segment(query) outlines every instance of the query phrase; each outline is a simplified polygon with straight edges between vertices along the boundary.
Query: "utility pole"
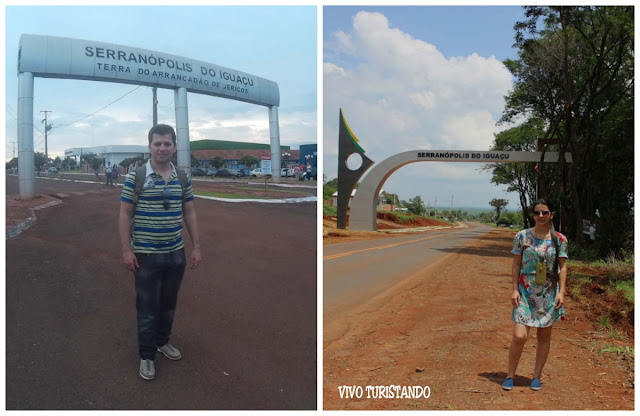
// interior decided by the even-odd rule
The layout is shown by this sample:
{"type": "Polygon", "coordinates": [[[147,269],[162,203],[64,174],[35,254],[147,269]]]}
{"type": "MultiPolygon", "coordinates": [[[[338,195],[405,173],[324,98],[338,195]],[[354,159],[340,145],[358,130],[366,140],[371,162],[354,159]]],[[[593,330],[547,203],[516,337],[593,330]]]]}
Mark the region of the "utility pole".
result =
{"type": "Polygon", "coordinates": [[[153,97],[153,126],[155,126],[158,124],[157,121],[157,106],[158,102],[157,97],[157,87],[152,87],[153,97]]]}
{"type": "Polygon", "coordinates": [[[13,145],[13,158],[15,158],[15,146],[17,142],[15,141],[11,142],[13,145]]]}
{"type": "Polygon", "coordinates": [[[453,200],[454,198],[452,193],[451,200],[451,212],[454,217],[455,220],[456,218],[456,217],[454,213],[453,206],[453,200]]]}
{"type": "Polygon", "coordinates": [[[45,117],[42,121],[45,125],[45,163],[48,163],[48,142],[47,144],[48,137],[48,133],[52,128],[52,124],[48,124],[47,119],[48,113],[53,111],[49,110],[43,110],[45,111],[40,111],[41,113],[45,113],[45,117]]]}

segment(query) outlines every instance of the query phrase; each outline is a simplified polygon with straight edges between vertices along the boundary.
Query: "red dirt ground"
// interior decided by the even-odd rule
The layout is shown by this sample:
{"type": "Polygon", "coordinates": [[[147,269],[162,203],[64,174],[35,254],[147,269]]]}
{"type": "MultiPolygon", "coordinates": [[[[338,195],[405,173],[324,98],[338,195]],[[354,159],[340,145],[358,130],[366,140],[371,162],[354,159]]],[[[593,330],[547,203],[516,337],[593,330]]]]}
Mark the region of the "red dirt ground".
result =
{"type": "Polygon", "coordinates": [[[240,180],[234,181],[232,180],[228,182],[212,181],[193,181],[195,190],[214,192],[231,193],[241,195],[247,195],[271,199],[292,198],[297,198],[317,195],[316,188],[281,187],[267,184],[266,190],[264,183],[252,184],[247,184],[246,180],[240,180]]]}
{"type": "MultiPolygon", "coordinates": [[[[595,410],[634,409],[634,356],[601,350],[633,346],[633,329],[623,325],[615,327],[630,335],[622,340],[593,322],[593,315],[600,313],[599,302],[591,302],[594,312],[569,295],[566,301],[567,320],[554,325],[550,354],[542,376],[543,388],[539,393],[529,389],[536,351],[535,330],[531,332],[520,362],[513,391],[505,392],[499,387],[505,376],[512,329],[510,297],[511,246],[514,231],[495,229],[479,242],[450,256],[408,279],[385,296],[376,298],[336,322],[325,322],[324,333],[340,333],[335,341],[324,341],[323,409],[398,410],[529,410],[590,409],[595,410]],[[432,394],[428,399],[375,399],[366,397],[349,399],[340,397],[339,386],[429,386],[432,394]]],[[[611,301],[603,297],[603,304],[611,301]]]]}

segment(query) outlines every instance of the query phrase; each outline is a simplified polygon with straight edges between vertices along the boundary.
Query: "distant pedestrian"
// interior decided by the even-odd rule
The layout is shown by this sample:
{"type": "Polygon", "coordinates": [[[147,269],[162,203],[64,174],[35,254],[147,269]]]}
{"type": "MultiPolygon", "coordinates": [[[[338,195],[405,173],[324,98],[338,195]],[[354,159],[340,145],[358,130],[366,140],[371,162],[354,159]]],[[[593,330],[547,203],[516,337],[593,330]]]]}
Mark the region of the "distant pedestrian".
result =
{"type": "Polygon", "coordinates": [[[179,290],[186,265],[186,259],[182,234],[183,218],[193,246],[190,257],[191,270],[198,268],[201,256],[193,189],[190,176],[182,170],[174,166],[170,161],[176,152],[176,134],[171,126],[160,124],[153,127],[148,134],[151,159],[144,165],[127,175],[121,195],[119,227],[124,265],[135,275],[136,302],[138,329],[138,347],[140,358],[139,375],[144,379],[149,380],[155,377],[155,355],[158,350],[171,360],[178,360],[183,356],[178,349],[169,343],[179,290]]]}
{"type": "Polygon", "coordinates": [[[114,186],[113,181],[113,170],[111,164],[111,162],[109,162],[108,165],[105,170],[106,180],[106,186],[110,186],[108,185],[114,186]]]}
{"type": "Polygon", "coordinates": [[[514,257],[511,271],[513,286],[511,301],[513,308],[512,318],[514,322],[514,330],[509,353],[507,377],[501,387],[506,390],[512,390],[517,367],[531,327],[537,327],[536,361],[531,384],[531,390],[540,390],[542,386],[540,379],[550,348],[552,324],[565,319],[564,300],[566,291],[568,246],[567,238],[554,230],[552,219],[554,215],[551,205],[543,199],[538,199],[533,208],[535,227],[518,232],[515,237],[512,253],[514,257]]]}
{"type": "Polygon", "coordinates": [[[112,174],[113,184],[118,183],[119,171],[119,166],[115,164],[113,164],[112,167],[112,174]]]}
{"type": "Polygon", "coordinates": [[[306,166],[306,180],[311,180],[312,178],[312,166],[309,162],[306,166]]]}

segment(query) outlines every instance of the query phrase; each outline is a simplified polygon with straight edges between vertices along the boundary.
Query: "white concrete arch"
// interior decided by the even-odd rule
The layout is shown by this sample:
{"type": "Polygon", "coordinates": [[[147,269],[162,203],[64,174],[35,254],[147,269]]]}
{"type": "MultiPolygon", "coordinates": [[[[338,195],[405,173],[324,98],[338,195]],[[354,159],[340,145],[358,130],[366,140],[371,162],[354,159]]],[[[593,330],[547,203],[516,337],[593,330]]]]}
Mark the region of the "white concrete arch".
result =
{"type": "MultiPolygon", "coordinates": [[[[490,151],[446,150],[417,150],[400,153],[390,157],[375,165],[362,181],[359,186],[351,204],[349,219],[349,229],[353,230],[372,231],[377,231],[376,218],[376,207],[377,197],[387,179],[397,170],[409,164],[419,162],[458,162],[503,163],[519,163],[526,162],[535,163],[540,161],[543,152],[490,151]]],[[[558,152],[545,152],[544,162],[557,162],[559,157],[558,152]]],[[[565,154],[565,159],[568,163],[572,161],[570,154],[565,154]]]]}
{"type": "Polygon", "coordinates": [[[19,183],[21,199],[32,199],[35,195],[33,123],[34,77],[76,79],[130,84],[172,89],[174,93],[176,119],[177,153],[178,166],[190,171],[190,150],[187,93],[191,92],[241,101],[268,107],[273,176],[273,182],[280,182],[280,142],[278,112],[280,99],[278,83],[257,76],[206,62],[128,46],[85,40],[48,36],[25,34],[21,36],[18,55],[18,129],[19,183]]]}

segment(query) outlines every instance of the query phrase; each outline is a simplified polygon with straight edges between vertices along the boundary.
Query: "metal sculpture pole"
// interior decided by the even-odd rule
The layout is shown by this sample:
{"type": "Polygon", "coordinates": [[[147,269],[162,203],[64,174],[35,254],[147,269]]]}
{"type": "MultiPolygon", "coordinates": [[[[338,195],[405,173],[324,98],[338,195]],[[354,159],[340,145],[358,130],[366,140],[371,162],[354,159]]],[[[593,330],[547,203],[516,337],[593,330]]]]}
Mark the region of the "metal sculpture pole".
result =
{"type": "Polygon", "coordinates": [[[343,114],[342,109],[339,110],[339,138],[338,169],[338,190],[337,227],[340,229],[346,229],[347,221],[347,214],[349,207],[349,203],[353,189],[361,177],[374,162],[364,155],[365,152],[358,143],[358,140],[348,126],[343,114]],[[347,166],[347,161],[352,154],[360,155],[362,162],[357,168],[347,166]]]}

